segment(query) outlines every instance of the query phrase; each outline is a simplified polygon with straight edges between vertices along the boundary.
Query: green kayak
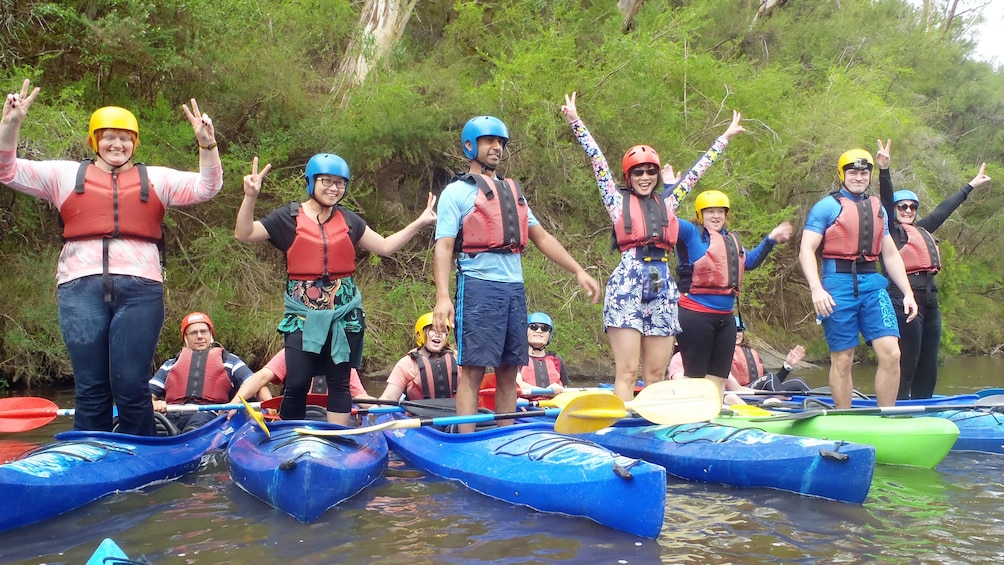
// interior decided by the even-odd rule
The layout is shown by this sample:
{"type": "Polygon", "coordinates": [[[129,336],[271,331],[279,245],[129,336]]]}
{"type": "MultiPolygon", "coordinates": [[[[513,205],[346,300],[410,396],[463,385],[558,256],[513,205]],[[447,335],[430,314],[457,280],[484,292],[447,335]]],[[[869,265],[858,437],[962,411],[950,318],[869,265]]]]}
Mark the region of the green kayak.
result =
{"type": "Polygon", "coordinates": [[[947,455],[960,433],[958,427],[951,421],[943,418],[864,415],[818,415],[810,418],[796,419],[797,415],[785,412],[773,412],[772,416],[758,415],[725,415],[723,410],[723,415],[713,420],[715,423],[744,428],[756,428],[773,433],[829,440],[839,440],[876,446],[876,463],[934,468],[947,455]]]}

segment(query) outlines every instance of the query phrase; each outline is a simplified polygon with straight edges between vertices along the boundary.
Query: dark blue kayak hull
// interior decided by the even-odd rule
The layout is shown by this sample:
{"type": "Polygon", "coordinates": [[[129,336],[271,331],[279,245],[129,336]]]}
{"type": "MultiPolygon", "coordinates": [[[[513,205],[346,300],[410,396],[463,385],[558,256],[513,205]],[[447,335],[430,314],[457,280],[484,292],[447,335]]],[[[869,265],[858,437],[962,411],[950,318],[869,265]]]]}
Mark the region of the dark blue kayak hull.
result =
{"type": "Polygon", "coordinates": [[[198,469],[206,452],[225,447],[245,418],[239,414],[231,421],[221,416],[197,430],[173,437],[143,437],[107,432],[65,432],[55,436],[56,442],[47,445],[21,459],[0,466],[0,492],[4,493],[3,510],[0,514],[0,531],[27,525],[61,514],[113,493],[135,489],[154,483],[172,480],[198,469]]]}
{"type": "Polygon", "coordinates": [[[706,423],[666,426],[654,425],[642,419],[623,420],[616,425],[581,437],[595,442],[621,454],[642,459],[665,467],[669,474],[686,480],[727,485],[741,488],[764,487],[860,505],[866,498],[871,484],[876,458],[874,446],[773,434],[754,429],[740,429],[728,426],[706,423]]]}
{"type": "Polygon", "coordinates": [[[342,437],[323,437],[300,434],[292,430],[300,426],[318,429],[344,429],[343,426],[314,421],[280,421],[267,424],[272,437],[267,437],[255,423],[249,422],[238,431],[227,451],[231,477],[237,485],[247,492],[304,523],[313,522],[330,508],[358,493],[381,476],[388,463],[388,444],[380,432],[342,437]]]}
{"type": "MultiPolygon", "coordinates": [[[[609,527],[648,538],[657,537],[663,525],[666,494],[666,472],[662,467],[637,459],[625,457],[577,437],[557,434],[548,423],[527,423],[484,430],[468,434],[449,434],[430,427],[391,430],[384,432],[392,448],[414,466],[426,472],[463,483],[467,487],[490,497],[542,511],[588,518],[609,527]]],[[[402,418],[398,413],[379,417],[378,422],[402,418]]]]}

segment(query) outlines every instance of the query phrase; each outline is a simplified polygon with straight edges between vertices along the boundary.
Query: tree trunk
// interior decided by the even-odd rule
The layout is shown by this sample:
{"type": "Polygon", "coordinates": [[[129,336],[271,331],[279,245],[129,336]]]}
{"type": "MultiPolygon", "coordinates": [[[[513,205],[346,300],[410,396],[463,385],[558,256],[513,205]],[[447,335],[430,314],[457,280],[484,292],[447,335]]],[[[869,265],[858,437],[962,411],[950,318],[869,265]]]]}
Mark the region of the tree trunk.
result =
{"type": "Polygon", "coordinates": [[[623,31],[628,32],[634,27],[634,19],[644,3],[644,0],[618,0],[617,4],[618,8],[622,14],[623,20],[623,31]]]}
{"type": "Polygon", "coordinates": [[[402,35],[410,18],[417,0],[366,0],[360,16],[357,32],[350,41],[338,69],[335,80],[330,92],[343,107],[347,104],[353,87],[363,83],[371,70],[385,57],[389,54],[402,35]]]}

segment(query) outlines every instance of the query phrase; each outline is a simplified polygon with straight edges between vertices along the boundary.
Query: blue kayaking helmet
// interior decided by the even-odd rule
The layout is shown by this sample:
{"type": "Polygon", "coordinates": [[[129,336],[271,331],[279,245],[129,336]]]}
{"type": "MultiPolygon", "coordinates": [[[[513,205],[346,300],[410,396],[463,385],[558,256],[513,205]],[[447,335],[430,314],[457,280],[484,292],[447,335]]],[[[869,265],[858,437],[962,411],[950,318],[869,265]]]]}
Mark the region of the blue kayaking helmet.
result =
{"type": "Polygon", "coordinates": [[[742,319],[738,316],[734,316],[736,327],[736,328],[738,332],[745,332],[746,330],[746,326],[742,319]]]}
{"type": "Polygon", "coordinates": [[[543,312],[533,312],[528,317],[528,325],[533,324],[539,324],[546,325],[550,329],[547,344],[549,344],[554,335],[554,325],[553,321],[549,315],[543,312]]]}
{"type": "Polygon", "coordinates": [[[496,136],[503,139],[503,150],[509,142],[509,134],[506,125],[499,119],[493,116],[489,116],[485,115],[472,118],[466,123],[462,131],[462,146],[465,156],[469,159],[477,159],[477,138],[485,136],[496,136]],[[470,142],[471,149],[468,149],[467,142],[470,142]]]}
{"type": "Polygon", "coordinates": [[[905,200],[911,200],[917,202],[919,205],[919,199],[917,195],[912,191],[908,190],[898,190],[893,195],[894,204],[905,200]]]}
{"type": "Polygon", "coordinates": [[[350,177],[350,170],[346,161],[338,155],[330,154],[315,154],[308,162],[305,170],[307,195],[312,197],[314,192],[315,177],[322,174],[335,175],[343,178],[347,181],[345,192],[347,194],[348,184],[350,177]]]}

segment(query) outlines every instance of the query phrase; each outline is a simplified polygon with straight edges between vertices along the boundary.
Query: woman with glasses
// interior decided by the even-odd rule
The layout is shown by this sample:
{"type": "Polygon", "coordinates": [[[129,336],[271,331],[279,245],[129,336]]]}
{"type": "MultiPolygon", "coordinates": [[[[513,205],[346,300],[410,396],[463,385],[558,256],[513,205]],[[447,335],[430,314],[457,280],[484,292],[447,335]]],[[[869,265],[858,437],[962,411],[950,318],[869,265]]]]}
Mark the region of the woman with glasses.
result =
{"type": "Polygon", "coordinates": [[[704,191],[695,198],[696,221],[680,220],[677,247],[679,288],[682,295],[679,301],[679,319],[682,330],[678,342],[686,377],[710,378],[724,394],[736,345],[737,327],[733,313],[744,273],[761,265],[776,244],[789,241],[793,234],[793,226],[788,222],[780,223],[751,250],[747,251],[741,244],[736,232],[728,230],[730,200],[721,190],[704,191]]]}
{"type": "Polygon", "coordinates": [[[676,216],[677,206],[717,158],[732,138],[745,130],[739,123],[741,114],[734,112],[731,124],[686,174],[676,176],[668,163],[663,169],[656,151],[647,145],[637,145],[629,149],[622,160],[625,188],[618,187],[605,157],[577,113],[575,92],[566,96],[562,111],[568,120],[575,136],[590,159],[603,203],[613,224],[614,249],[621,252],[621,260],[607,283],[604,307],[604,322],[615,360],[615,394],[626,400],[633,398],[640,357],[645,385],[663,380],[673,349],[673,337],[680,332],[677,305],[679,294],[668,268],[668,254],[676,244],[679,227],[676,216]]]}
{"type": "Polygon", "coordinates": [[[543,312],[536,312],[528,315],[528,327],[527,334],[529,346],[529,364],[519,368],[517,375],[517,388],[550,388],[554,394],[560,394],[569,383],[565,365],[561,357],[556,353],[546,349],[553,337],[554,324],[550,316],[543,312]]]}
{"type": "Polygon", "coordinates": [[[365,322],[360,293],[353,279],[357,248],[389,257],[415,236],[422,227],[436,224],[435,197],[430,193],[426,208],[418,218],[396,233],[384,237],[372,230],[361,217],[339,204],[346,194],[350,178],[349,167],[345,160],[335,154],[317,154],[308,161],[305,172],[308,200],[279,207],[259,221],[254,220],[254,210],[264,177],[272,166],[268,163],[259,172],[257,156],[253,159],[251,173],[243,178],[244,198],[236,218],[235,238],[247,242],[267,241],[285,253],[288,277],[285,292],[285,314],[277,329],[284,336],[287,370],[284,396],[280,409],[281,419],[304,419],[306,412],[306,398],[314,375],[325,374],[328,388],[328,421],[348,425],[351,408],[350,371],[361,366],[365,322]]]}
{"type": "Polygon", "coordinates": [[[981,164],[979,171],[971,181],[939,204],[922,219],[918,219],[919,198],[915,192],[908,190],[894,191],[889,168],[891,157],[891,141],[887,140],[885,147],[879,139],[876,163],[880,170],[880,198],[890,220],[889,231],[902,257],[908,278],[919,308],[918,316],[908,323],[902,305],[903,295],[894,284],[888,290],[896,309],[900,332],[900,379],[897,399],[923,399],[932,397],[936,386],[941,332],[941,316],[934,276],[939,272],[942,266],[937,242],[932,235],[957,208],[965,201],[972,190],[992,180],[985,173],[985,163],[981,164]]]}

